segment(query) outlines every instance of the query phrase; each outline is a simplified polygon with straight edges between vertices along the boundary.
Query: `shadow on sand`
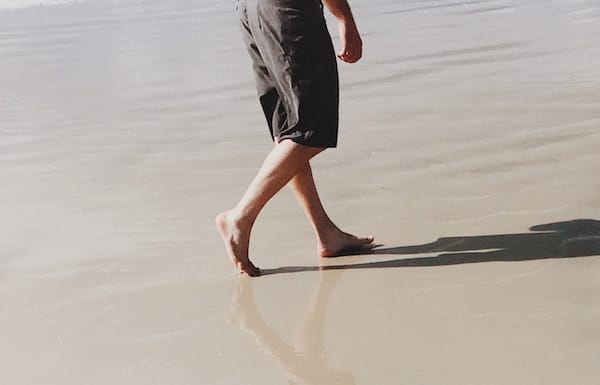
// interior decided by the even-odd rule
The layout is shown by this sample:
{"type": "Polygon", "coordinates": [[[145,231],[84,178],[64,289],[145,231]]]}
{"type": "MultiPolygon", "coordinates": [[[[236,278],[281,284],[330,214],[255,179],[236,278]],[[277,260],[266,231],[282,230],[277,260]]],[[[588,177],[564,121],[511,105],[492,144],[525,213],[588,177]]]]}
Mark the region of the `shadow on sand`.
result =
{"type": "Polygon", "coordinates": [[[289,266],[271,269],[261,269],[261,275],[330,270],[442,266],[460,264],[499,261],[521,261],[592,256],[600,255],[600,221],[589,219],[578,219],[534,226],[530,227],[531,232],[523,233],[471,236],[443,237],[432,243],[420,245],[377,248],[357,254],[407,255],[440,253],[434,256],[407,258],[351,264],[320,266],[289,266]]]}

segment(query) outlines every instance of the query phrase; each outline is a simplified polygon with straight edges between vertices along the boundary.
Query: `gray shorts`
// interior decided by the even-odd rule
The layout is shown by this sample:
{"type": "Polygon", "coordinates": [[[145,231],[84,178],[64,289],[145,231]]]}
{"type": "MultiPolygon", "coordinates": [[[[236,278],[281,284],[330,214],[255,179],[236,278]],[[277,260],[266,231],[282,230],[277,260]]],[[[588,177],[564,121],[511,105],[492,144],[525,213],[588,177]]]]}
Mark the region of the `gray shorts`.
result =
{"type": "Polygon", "coordinates": [[[238,0],[238,7],[244,39],[252,61],[260,103],[264,112],[273,140],[290,139],[297,143],[313,147],[333,147],[337,146],[338,122],[339,87],[336,57],[329,33],[327,29],[320,0],[238,0]]]}

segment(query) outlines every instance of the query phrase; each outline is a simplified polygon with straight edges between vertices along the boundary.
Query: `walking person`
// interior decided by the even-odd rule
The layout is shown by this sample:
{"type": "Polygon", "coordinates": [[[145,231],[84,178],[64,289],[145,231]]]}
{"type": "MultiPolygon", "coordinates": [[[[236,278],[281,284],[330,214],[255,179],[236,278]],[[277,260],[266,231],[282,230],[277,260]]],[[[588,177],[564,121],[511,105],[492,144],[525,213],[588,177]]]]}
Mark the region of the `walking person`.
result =
{"type": "Polygon", "coordinates": [[[230,258],[240,271],[251,276],[260,275],[260,271],[249,259],[249,244],[252,227],[261,209],[276,193],[289,183],[316,233],[318,254],[323,258],[372,245],[373,237],[358,237],[344,232],[334,224],[325,211],[319,197],[311,171],[310,160],[324,150],[337,146],[339,85],[336,56],[324,18],[323,3],[337,19],[342,48],[337,56],[343,62],[354,63],[362,57],[362,42],[349,5],[345,0],[264,0],[237,0],[243,36],[253,64],[259,98],[275,146],[267,156],[257,174],[236,206],[216,216],[216,223],[230,258]]]}

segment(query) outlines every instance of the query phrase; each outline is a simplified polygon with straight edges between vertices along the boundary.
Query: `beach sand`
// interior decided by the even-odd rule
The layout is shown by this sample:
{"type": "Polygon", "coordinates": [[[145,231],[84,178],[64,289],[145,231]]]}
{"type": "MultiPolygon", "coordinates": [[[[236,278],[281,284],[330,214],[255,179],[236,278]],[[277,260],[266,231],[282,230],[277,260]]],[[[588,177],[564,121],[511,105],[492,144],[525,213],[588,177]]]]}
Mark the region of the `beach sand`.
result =
{"type": "MultiPolygon", "coordinates": [[[[340,148],[320,154],[312,164],[327,211],[348,232],[374,235],[381,248],[374,254],[318,260],[313,233],[289,191],[283,191],[264,209],[253,233],[251,257],[267,274],[254,280],[239,275],[230,264],[212,219],[237,201],[272,145],[255,96],[250,64],[239,36],[234,1],[89,1],[24,7],[0,0],[0,363],[0,383],[13,385],[178,384],[496,384],[593,385],[600,379],[600,107],[600,5],[594,1],[543,0],[431,1],[355,0],[351,2],[364,39],[364,59],[355,65],[339,64],[342,84],[340,148]]],[[[329,17],[333,37],[337,29],[329,17]]]]}

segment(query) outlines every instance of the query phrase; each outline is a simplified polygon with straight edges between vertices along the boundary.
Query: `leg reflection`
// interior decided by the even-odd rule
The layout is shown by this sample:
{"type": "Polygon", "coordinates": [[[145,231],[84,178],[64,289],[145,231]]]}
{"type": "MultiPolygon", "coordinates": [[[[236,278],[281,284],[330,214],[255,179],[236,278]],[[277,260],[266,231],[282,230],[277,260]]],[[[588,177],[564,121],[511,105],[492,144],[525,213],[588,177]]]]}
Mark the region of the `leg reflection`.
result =
{"type": "Polygon", "coordinates": [[[321,272],[318,284],[311,298],[308,308],[297,329],[295,347],[290,346],[268,325],[259,312],[255,302],[251,280],[244,277],[240,277],[239,285],[232,299],[231,314],[231,320],[241,329],[253,335],[260,349],[287,373],[291,383],[309,385],[351,385],[355,384],[354,378],[351,372],[328,368],[324,353],[324,329],[326,312],[331,295],[341,272],[321,272]]]}

